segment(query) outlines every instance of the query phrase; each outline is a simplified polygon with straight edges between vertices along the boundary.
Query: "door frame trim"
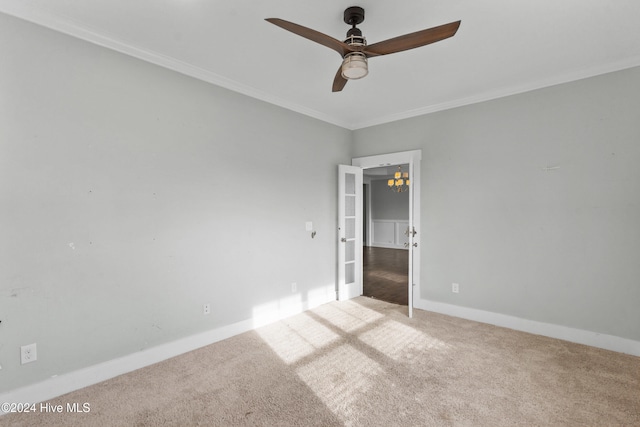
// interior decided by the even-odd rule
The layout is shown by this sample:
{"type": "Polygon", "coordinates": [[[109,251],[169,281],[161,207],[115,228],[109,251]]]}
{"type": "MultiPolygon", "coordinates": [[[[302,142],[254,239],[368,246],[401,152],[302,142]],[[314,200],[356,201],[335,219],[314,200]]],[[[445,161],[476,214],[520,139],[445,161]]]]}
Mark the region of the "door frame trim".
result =
{"type": "MultiPolygon", "coordinates": [[[[422,150],[413,150],[411,151],[398,152],[369,156],[352,158],[352,165],[365,169],[388,166],[394,166],[404,164],[409,164],[412,174],[412,186],[413,200],[410,204],[412,212],[411,215],[415,230],[421,230],[420,224],[421,220],[420,185],[421,181],[420,166],[422,155],[422,150]]],[[[409,294],[409,317],[412,317],[414,302],[420,300],[420,266],[421,254],[420,233],[417,233],[413,240],[417,245],[413,250],[413,258],[411,263],[412,271],[409,276],[412,277],[412,285],[409,294]]]]}

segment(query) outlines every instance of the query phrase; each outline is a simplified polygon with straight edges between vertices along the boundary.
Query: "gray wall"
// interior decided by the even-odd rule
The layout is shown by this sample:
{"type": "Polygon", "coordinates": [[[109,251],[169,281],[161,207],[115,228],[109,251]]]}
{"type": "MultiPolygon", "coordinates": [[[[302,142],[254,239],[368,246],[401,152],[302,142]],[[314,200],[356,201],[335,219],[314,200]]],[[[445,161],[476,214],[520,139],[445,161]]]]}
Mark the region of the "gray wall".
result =
{"type": "Polygon", "coordinates": [[[291,283],[296,281],[302,302],[311,291],[335,283],[337,163],[348,163],[351,132],[0,14],[0,321],[0,393],[11,389],[197,333],[251,318],[254,308],[292,296],[291,283]],[[39,362],[19,366],[19,346],[37,342],[39,362]],[[305,230],[305,221],[313,221],[317,236],[313,241],[305,230]],[[202,304],[211,302],[213,314],[203,317],[202,304]]]}
{"type": "Polygon", "coordinates": [[[487,102],[355,131],[353,146],[353,157],[416,149],[423,149],[421,192],[422,204],[422,250],[420,295],[423,299],[453,304],[632,339],[640,339],[640,97],[640,67],[487,102]],[[460,294],[451,293],[451,282],[460,283],[460,294]],[[389,151],[389,141],[395,142],[389,151]]]}
{"type": "Polygon", "coordinates": [[[381,180],[375,179],[371,181],[371,219],[409,220],[409,192],[404,192],[400,193],[392,191],[388,188],[386,180],[381,180]]]}
{"type": "Polygon", "coordinates": [[[291,282],[297,282],[301,297],[335,282],[336,166],[355,157],[422,148],[422,282],[420,292],[423,298],[640,340],[640,145],[640,69],[634,69],[502,99],[353,132],[329,125],[0,14],[0,365],[0,392],[252,317],[255,308],[291,296],[291,282]],[[39,362],[19,366],[18,348],[37,341],[39,362]],[[311,240],[303,222],[312,220],[318,235],[311,240]],[[212,315],[202,316],[203,303],[212,303],[212,315]],[[460,294],[450,292],[452,281],[460,283],[460,294]]]}

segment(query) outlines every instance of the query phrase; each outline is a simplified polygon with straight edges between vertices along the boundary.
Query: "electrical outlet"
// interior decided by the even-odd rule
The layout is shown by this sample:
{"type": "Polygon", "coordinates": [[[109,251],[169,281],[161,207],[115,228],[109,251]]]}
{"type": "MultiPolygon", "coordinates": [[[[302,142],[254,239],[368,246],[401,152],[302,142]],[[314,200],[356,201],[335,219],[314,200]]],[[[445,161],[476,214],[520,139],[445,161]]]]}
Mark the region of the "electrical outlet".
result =
{"type": "Polygon", "coordinates": [[[291,292],[293,293],[297,292],[297,282],[296,284],[295,282],[291,284],[291,292]]]}
{"type": "Polygon", "coordinates": [[[37,360],[37,350],[36,343],[26,345],[20,347],[21,353],[21,364],[24,364],[34,362],[37,360]]]}
{"type": "Polygon", "coordinates": [[[452,283],[452,292],[455,293],[459,293],[459,284],[457,283],[452,283]]]}
{"type": "Polygon", "coordinates": [[[205,315],[209,315],[211,312],[211,307],[209,303],[203,305],[203,314],[205,315]]]}

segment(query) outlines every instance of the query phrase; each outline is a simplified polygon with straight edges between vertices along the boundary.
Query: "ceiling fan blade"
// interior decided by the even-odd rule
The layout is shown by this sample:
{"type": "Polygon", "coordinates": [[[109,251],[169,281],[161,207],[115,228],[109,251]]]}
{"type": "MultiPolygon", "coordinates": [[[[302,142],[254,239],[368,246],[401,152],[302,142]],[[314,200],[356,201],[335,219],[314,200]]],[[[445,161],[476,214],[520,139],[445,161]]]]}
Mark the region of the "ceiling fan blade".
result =
{"type": "Polygon", "coordinates": [[[330,48],[338,52],[343,57],[348,53],[354,51],[354,49],[348,45],[336,39],[312,29],[284,20],[277,18],[266,18],[265,20],[269,22],[293,33],[330,48]]]}
{"type": "Polygon", "coordinates": [[[455,35],[460,25],[461,21],[454,22],[408,34],[383,41],[366,46],[363,50],[367,57],[371,57],[389,54],[404,51],[437,42],[455,35]]]}
{"type": "Polygon", "coordinates": [[[333,81],[332,92],[340,92],[345,86],[348,80],[343,77],[342,74],[342,66],[340,66],[333,81]]]}

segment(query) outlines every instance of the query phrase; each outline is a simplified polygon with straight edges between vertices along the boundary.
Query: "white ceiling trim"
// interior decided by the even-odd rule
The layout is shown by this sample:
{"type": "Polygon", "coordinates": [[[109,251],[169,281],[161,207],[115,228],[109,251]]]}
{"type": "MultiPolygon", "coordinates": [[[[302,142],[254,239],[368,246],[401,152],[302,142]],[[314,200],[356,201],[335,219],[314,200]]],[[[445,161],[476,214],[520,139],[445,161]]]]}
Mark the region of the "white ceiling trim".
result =
{"type": "Polygon", "coordinates": [[[394,114],[370,120],[352,124],[351,129],[355,130],[432,113],[445,110],[464,106],[483,102],[553,86],[571,82],[604,74],[640,66],[640,56],[622,61],[573,72],[551,78],[528,83],[524,85],[519,85],[492,91],[469,97],[394,114]]]}
{"type": "Polygon", "coordinates": [[[92,43],[145,61],[212,84],[255,98],[334,125],[352,130],[349,124],[332,116],[323,113],[291,102],[249,86],[241,84],[235,81],[160,53],[138,48],[121,40],[101,34],[86,27],[51,13],[36,10],[25,5],[8,4],[10,5],[0,5],[0,12],[7,14],[92,43]]]}
{"type": "Polygon", "coordinates": [[[60,16],[48,11],[34,8],[20,2],[5,2],[0,5],[0,12],[13,16],[133,57],[224,88],[346,129],[355,130],[441,111],[500,98],[625,69],[640,66],[640,56],[634,57],[618,62],[575,71],[551,78],[482,93],[473,96],[394,114],[386,115],[355,123],[288,101],[279,97],[176,59],[151,50],[138,48],[127,42],[91,29],[66,17],[60,16]]]}

